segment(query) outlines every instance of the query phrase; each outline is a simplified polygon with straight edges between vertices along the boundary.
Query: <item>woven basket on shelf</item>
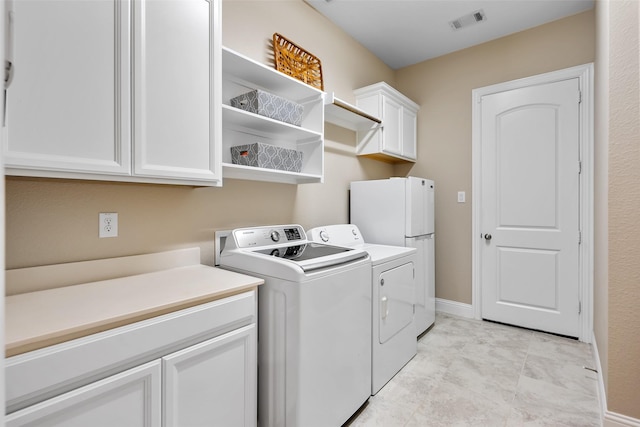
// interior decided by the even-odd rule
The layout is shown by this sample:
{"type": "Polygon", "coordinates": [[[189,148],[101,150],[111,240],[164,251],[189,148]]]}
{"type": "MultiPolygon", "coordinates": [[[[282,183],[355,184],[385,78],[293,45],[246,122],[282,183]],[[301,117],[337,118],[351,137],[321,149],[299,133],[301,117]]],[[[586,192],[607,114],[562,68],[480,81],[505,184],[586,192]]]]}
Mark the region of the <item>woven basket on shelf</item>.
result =
{"type": "Polygon", "coordinates": [[[321,62],[318,58],[295,44],[278,33],[273,33],[273,48],[274,52],[275,68],[279,71],[292,77],[302,81],[311,86],[324,91],[321,62]]]}

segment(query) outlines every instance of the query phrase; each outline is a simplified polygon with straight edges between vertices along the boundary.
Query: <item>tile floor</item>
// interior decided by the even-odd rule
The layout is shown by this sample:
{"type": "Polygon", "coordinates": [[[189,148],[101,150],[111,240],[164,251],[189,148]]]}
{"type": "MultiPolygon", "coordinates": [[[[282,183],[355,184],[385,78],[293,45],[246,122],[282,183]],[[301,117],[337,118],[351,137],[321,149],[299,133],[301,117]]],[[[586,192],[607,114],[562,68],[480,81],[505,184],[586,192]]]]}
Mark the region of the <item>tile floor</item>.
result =
{"type": "Polygon", "coordinates": [[[462,318],[438,313],[435,325],[419,339],[417,355],[345,425],[350,427],[371,426],[389,427],[472,426],[554,426],[601,426],[597,389],[597,374],[583,367],[593,367],[592,346],[574,340],[508,326],[462,318]]]}

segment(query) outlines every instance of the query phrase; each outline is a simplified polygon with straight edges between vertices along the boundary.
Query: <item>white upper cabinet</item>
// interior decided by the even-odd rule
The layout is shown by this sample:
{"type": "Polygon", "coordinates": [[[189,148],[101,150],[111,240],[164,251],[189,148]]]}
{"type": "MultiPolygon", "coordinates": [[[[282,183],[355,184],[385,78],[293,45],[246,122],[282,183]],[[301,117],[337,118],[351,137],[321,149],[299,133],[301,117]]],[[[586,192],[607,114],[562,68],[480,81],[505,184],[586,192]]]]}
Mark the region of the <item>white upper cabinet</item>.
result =
{"type": "Polygon", "coordinates": [[[219,179],[221,170],[219,146],[215,142],[220,140],[219,115],[221,111],[214,95],[220,93],[220,75],[215,68],[220,61],[218,48],[212,40],[219,40],[218,10],[217,1],[201,0],[146,0],[134,2],[134,122],[134,175],[151,177],[186,178],[215,181],[219,179]]]}
{"type": "Polygon", "coordinates": [[[381,118],[383,126],[357,131],[357,154],[389,162],[396,162],[405,161],[414,162],[417,158],[417,113],[420,107],[414,102],[384,82],[383,82],[355,90],[356,106],[371,115],[381,118]]]}
{"type": "Polygon", "coordinates": [[[230,49],[222,47],[222,73],[223,87],[222,92],[223,134],[222,155],[225,178],[257,180],[295,184],[323,182],[324,150],[324,92],[246,57],[230,49]],[[230,100],[253,90],[260,90],[303,106],[303,110],[300,125],[292,124],[232,106],[230,100]],[[302,166],[300,171],[279,170],[265,167],[234,164],[231,154],[232,146],[260,143],[272,150],[281,149],[294,150],[302,154],[302,166]]]}
{"type": "Polygon", "coordinates": [[[12,51],[13,77],[7,92],[6,131],[4,154],[8,174],[12,173],[11,168],[21,168],[26,176],[31,174],[53,176],[55,171],[120,174],[130,174],[130,93],[128,69],[129,65],[129,31],[121,24],[129,22],[130,4],[127,0],[73,1],[68,0],[54,1],[31,0],[27,1],[14,1],[10,20],[10,43],[13,47],[12,51]]]}
{"type": "Polygon", "coordinates": [[[10,43],[12,47],[13,78],[7,91],[6,140],[4,150],[7,174],[14,175],[221,186],[220,127],[220,45],[221,33],[219,0],[53,0],[14,1],[10,15],[10,43]]]}

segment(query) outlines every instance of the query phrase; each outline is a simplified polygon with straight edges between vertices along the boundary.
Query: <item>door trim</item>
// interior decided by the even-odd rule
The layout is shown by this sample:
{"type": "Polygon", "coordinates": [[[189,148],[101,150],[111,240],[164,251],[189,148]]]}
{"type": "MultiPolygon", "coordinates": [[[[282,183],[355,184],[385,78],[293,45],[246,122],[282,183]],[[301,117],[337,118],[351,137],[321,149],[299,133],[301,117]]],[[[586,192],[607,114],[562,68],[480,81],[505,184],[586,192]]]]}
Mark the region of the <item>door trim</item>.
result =
{"type": "Polygon", "coordinates": [[[593,320],[593,206],[594,183],[593,176],[593,154],[594,144],[593,129],[594,117],[593,94],[594,88],[593,75],[594,67],[592,63],[484,87],[472,90],[472,306],[475,319],[482,319],[481,294],[481,247],[482,241],[480,237],[481,211],[482,202],[481,195],[481,100],[483,96],[516,89],[555,82],[574,78],[578,78],[581,95],[580,122],[579,129],[581,168],[580,182],[579,221],[581,232],[581,243],[579,249],[579,289],[581,305],[579,340],[588,343],[592,342],[593,320]]]}

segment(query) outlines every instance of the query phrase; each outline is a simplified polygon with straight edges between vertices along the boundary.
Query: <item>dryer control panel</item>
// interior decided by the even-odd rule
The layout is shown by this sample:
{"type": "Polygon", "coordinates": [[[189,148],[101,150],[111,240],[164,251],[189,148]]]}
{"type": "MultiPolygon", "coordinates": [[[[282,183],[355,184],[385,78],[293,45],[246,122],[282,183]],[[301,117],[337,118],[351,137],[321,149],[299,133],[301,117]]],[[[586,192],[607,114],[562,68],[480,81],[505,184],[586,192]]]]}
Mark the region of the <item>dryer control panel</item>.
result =
{"type": "Polygon", "coordinates": [[[337,224],[327,226],[319,227],[308,230],[308,238],[312,241],[321,242],[329,244],[345,246],[354,246],[361,245],[365,243],[357,226],[353,224],[337,224]]]}

